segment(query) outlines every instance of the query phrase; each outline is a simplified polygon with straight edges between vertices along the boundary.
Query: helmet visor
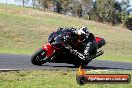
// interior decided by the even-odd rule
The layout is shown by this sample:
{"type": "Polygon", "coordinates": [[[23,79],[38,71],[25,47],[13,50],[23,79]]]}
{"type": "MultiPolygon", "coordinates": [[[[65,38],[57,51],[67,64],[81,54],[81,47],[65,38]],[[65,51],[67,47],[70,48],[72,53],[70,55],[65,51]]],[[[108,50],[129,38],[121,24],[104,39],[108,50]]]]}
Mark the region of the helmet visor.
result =
{"type": "Polygon", "coordinates": [[[85,40],[86,36],[87,35],[78,35],[78,38],[79,42],[83,42],[85,40]]]}

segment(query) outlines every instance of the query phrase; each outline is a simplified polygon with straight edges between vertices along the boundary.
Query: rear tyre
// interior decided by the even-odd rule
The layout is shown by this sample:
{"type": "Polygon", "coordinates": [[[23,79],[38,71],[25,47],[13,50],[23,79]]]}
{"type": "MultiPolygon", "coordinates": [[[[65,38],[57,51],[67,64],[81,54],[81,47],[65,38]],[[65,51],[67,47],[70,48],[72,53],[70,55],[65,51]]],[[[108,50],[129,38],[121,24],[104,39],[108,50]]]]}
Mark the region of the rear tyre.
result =
{"type": "Polygon", "coordinates": [[[78,63],[74,63],[75,67],[78,68],[83,65],[82,64],[81,62],[76,62],[78,63]]]}
{"type": "Polygon", "coordinates": [[[74,64],[75,66],[75,67],[79,68],[81,65],[82,68],[86,68],[88,63],[78,62],[74,64]]]}
{"type": "Polygon", "coordinates": [[[91,59],[89,60],[85,62],[85,61],[74,63],[75,67],[77,67],[77,68],[81,66],[83,68],[87,68],[88,63],[93,59],[91,59]]]}
{"type": "Polygon", "coordinates": [[[42,60],[46,57],[46,51],[41,48],[40,48],[32,55],[31,60],[31,62],[32,64],[42,66],[42,64],[46,63],[47,62],[42,60]]]}

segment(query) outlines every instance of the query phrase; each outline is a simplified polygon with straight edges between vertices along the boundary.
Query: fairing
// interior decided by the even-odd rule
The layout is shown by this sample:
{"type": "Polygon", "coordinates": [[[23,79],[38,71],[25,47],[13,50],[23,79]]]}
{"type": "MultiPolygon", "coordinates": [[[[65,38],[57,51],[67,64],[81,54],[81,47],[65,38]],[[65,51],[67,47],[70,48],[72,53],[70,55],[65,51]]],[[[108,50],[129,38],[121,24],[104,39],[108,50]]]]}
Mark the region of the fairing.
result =
{"type": "Polygon", "coordinates": [[[47,51],[46,54],[47,57],[51,56],[54,52],[54,48],[49,44],[45,44],[47,45],[43,45],[42,48],[47,51]]]}

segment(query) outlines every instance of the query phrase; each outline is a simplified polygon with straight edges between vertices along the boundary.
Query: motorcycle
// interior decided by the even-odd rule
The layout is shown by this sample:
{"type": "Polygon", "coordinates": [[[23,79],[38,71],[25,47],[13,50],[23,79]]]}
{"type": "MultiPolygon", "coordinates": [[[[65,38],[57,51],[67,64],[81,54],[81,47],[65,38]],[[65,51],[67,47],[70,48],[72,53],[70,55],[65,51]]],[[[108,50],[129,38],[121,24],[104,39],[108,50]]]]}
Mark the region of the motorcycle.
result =
{"type": "MultiPolygon", "coordinates": [[[[47,62],[60,63],[66,63],[75,65],[75,67],[79,67],[81,65],[82,67],[85,66],[83,67],[87,66],[88,63],[93,59],[103,54],[104,52],[102,50],[98,51],[95,55],[90,56],[87,62],[86,62],[83,60],[82,60],[71,54],[70,53],[67,49],[64,48],[64,44],[65,42],[63,37],[61,36],[63,35],[57,35],[59,36],[55,37],[55,33],[54,32],[49,36],[48,41],[49,43],[45,45],[44,45],[40,48],[33,54],[31,58],[31,62],[32,64],[41,66],[47,62]]],[[[100,46],[100,41],[104,40],[104,39],[99,37],[95,37],[97,45],[99,48],[103,46],[100,46]]]]}

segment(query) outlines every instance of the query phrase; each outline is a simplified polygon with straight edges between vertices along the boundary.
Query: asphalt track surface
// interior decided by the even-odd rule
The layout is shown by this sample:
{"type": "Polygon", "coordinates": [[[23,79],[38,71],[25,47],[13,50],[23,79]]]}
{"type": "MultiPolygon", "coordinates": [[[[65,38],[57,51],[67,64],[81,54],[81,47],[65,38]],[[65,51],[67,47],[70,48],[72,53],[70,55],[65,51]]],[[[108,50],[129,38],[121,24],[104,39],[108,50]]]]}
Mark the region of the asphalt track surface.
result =
{"type": "MultiPolygon", "coordinates": [[[[37,66],[33,65],[30,61],[31,56],[29,55],[23,55],[7,54],[0,54],[0,70],[7,69],[23,70],[40,70],[38,69],[44,70],[42,69],[46,70],[44,69],[55,70],[63,70],[67,69],[75,70],[78,68],[73,67],[75,66],[71,64],[61,63],[46,63],[42,66],[37,66]]],[[[89,70],[131,70],[132,72],[132,61],[131,63],[127,62],[120,62],[110,61],[102,60],[98,60],[94,59],[96,60],[92,60],[88,65],[86,69],[89,70]]]]}

